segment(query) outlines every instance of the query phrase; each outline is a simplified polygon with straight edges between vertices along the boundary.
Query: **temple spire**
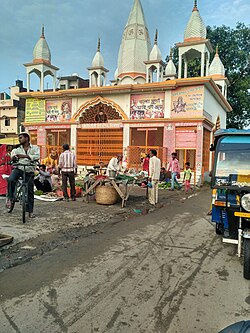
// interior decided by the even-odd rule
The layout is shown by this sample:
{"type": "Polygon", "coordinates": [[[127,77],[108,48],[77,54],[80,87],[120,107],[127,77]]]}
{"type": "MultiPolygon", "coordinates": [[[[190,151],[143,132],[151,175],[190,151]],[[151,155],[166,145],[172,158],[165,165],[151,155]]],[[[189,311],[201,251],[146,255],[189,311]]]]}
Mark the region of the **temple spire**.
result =
{"type": "Polygon", "coordinates": [[[218,57],[219,53],[218,48],[218,43],[216,46],[216,54],[218,57]]]}
{"type": "Polygon", "coordinates": [[[198,10],[197,5],[197,0],[194,0],[194,4],[193,11],[197,11],[198,10]]]}
{"type": "Polygon", "coordinates": [[[100,52],[100,38],[99,36],[98,41],[97,52],[100,52]]]}
{"type": "Polygon", "coordinates": [[[158,38],[158,30],[156,29],[155,37],[154,44],[156,44],[157,46],[158,38]]]}
{"type": "Polygon", "coordinates": [[[173,50],[171,46],[170,50],[170,54],[169,58],[172,59],[172,56],[173,50]]]}
{"type": "Polygon", "coordinates": [[[42,28],[41,38],[45,38],[44,29],[44,25],[43,23],[42,28]]]}

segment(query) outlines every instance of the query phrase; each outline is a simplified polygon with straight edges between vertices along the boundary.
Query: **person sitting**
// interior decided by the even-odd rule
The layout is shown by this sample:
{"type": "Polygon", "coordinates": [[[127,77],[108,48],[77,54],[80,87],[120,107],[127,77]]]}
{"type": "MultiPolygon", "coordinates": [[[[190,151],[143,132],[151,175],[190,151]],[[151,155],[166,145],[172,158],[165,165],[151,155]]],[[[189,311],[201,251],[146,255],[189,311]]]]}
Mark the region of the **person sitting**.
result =
{"type": "Polygon", "coordinates": [[[52,148],[50,154],[44,160],[43,158],[42,164],[44,164],[46,166],[47,170],[52,170],[50,171],[54,174],[58,174],[58,164],[59,156],[56,149],[52,148]]]}
{"type": "Polygon", "coordinates": [[[52,190],[52,183],[51,176],[50,172],[46,171],[46,166],[43,164],[39,166],[39,169],[37,169],[39,172],[38,176],[34,179],[34,183],[37,189],[42,191],[45,193],[51,192],[52,190]]]}
{"type": "Polygon", "coordinates": [[[166,167],[161,167],[160,174],[160,176],[159,181],[164,182],[169,181],[168,173],[165,168],[166,167]]]}

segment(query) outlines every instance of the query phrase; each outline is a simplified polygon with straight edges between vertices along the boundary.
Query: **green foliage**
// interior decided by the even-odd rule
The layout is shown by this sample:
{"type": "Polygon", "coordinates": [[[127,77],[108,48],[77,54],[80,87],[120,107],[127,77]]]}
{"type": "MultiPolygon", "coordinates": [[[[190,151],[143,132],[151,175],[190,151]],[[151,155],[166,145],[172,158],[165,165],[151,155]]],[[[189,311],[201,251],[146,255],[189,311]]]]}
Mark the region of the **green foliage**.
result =
{"type": "Polygon", "coordinates": [[[227,128],[235,127],[240,129],[249,125],[250,125],[250,56],[250,27],[242,23],[238,23],[235,29],[232,29],[223,25],[222,27],[207,27],[207,38],[209,38],[213,46],[218,45],[220,58],[226,70],[226,76],[229,80],[228,95],[228,101],[234,110],[227,115],[227,128]]]}
{"type": "MultiPolygon", "coordinates": [[[[225,68],[227,78],[229,82],[227,99],[234,110],[227,115],[227,127],[241,129],[250,125],[250,26],[248,26],[243,23],[238,23],[235,29],[223,25],[220,27],[207,27],[207,36],[214,48],[214,52],[211,56],[211,61],[215,54],[216,45],[218,45],[220,58],[225,68]]],[[[198,59],[194,59],[188,66],[188,77],[199,76],[200,74],[200,63],[198,59]]],[[[177,68],[178,66],[178,51],[176,47],[173,48],[173,60],[177,68]]]]}

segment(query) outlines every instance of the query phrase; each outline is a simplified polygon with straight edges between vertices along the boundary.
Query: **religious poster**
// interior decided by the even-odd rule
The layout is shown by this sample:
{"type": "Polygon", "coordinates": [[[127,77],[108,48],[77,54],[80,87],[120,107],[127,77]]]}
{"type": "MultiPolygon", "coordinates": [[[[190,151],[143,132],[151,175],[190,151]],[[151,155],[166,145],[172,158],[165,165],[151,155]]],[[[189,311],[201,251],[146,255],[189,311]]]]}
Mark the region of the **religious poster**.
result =
{"type": "Polygon", "coordinates": [[[72,101],[70,100],[48,100],[50,101],[46,101],[46,121],[49,122],[60,122],[69,121],[71,120],[72,110],[72,101]]]}
{"type": "Polygon", "coordinates": [[[153,94],[145,94],[131,95],[130,110],[130,118],[133,119],[146,119],[163,118],[164,116],[164,98],[165,94],[163,93],[157,93],[153,94]]]}
{"type": "Polygon", "coordinates": [[[25,118],[25,122],[28,123],[44,122],[45,120],[45,100],[37,99],[33,98],[29,98],[27,99],[26,100],[26,105],[25,118]]]}
{"type": "Polygon", "coordinates": [[[171,117],[175,118],[178,117],[178,118],[193,117],[201,116],[203,113],[203,106],[204,90],[203,86],[200,86],[196,87],[189,87],[177,88],[176,90],[172,91],[171,106],[171,117]]]}

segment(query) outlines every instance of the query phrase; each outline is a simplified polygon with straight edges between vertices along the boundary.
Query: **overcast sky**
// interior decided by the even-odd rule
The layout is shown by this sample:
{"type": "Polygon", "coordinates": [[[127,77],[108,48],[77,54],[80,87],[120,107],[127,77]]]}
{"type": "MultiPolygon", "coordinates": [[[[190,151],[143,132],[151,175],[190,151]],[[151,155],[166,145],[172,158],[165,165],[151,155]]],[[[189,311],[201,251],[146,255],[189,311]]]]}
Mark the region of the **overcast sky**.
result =
{"type": "MultiPolygon", "coordinates": [[[[86,68],[90,66],[97,47],[97,38],[101,37],[101,51],[103,55],[106,68],[110,71],[108,79],[112,80],[117,64],[118,52],[123,31],[133,4],[134,0],[4,0],[0,0],[1,23],[0,34],[0,92],[4,91],[8,92],[8,87],[13,86],[16,79],[23,80],[26,88],[26,71],[23,64],[31,62],[33,49],[41,34],[41,26],[45,24],[45,36],[51,52],[52,64],[60,68],[57,74],[65,76],[75,73],[84,78],[88,78],[88,73],[86,68]]],[[[183,41],[183,34],[193,8],[194,0],[141,0],[152,43],[154,39],[155,29],[159,29],[158,43],[164,59],[169,52],[170,46],[177,42],[183,41]]],[[[234,28],[238,21],[249,25],[250,0],[198,0],[198,7],[201,15],[206,25],[217,26],[225,25],[234,28]]],[[[31,79],[31,88],[37,85],[38,79],[33,73],[31,79]]],[[[46,79],[45,85],[51,87],[52,79],[46,79]]]]}

